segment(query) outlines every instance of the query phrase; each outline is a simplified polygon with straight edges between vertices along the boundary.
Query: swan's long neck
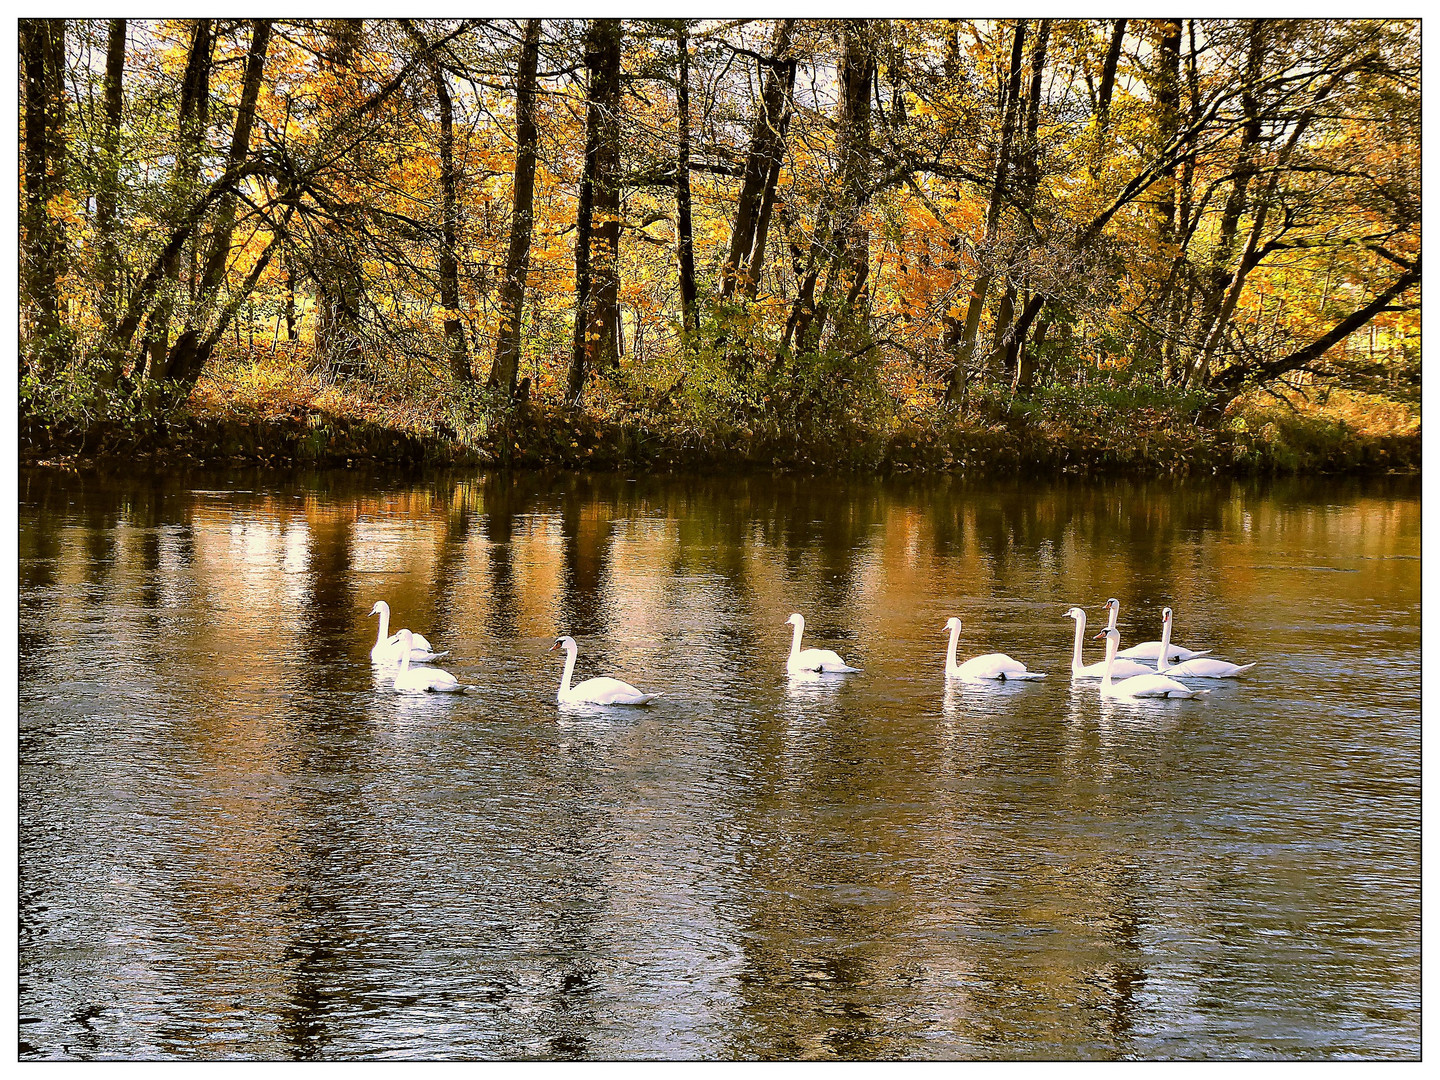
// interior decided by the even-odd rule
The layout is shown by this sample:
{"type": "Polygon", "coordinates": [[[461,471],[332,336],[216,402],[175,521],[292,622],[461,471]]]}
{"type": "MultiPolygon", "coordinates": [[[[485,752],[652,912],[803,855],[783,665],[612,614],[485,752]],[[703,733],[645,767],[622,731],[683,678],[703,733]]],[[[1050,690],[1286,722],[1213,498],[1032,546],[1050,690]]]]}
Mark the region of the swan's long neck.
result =
{"type": "Polygon", "coordinates": [[[946,672],[953,672],[957,667],[957,645],[961,627],[961,623],[957,622],[951,625],[946,657],[946,672]]]}
{"type": "Polygon", "coordinates": [[[789,660],[793,660],[799,655],[804,628],[804,622],[802,617],[794,623],[794,629],[792,639],[792,646],[789,655],[789,660]]]}
{"type": "MultiPolygon", "coordinates": [[[[402,636],[401,645],[401,674],[408,673],[411,662],[411,647],[413,639],[411,635],[407,633],[402,636]]],[[[382,620],[385,618],[382,613],[382,620]]]]}
{"type": "Polygon", "coordinates": [[[1157,671],[1164,674],[1170,666],[1168,659],[1168,654],[1173,623],[1173,617],[1163,619],[1160,654],[1157,663],[1157,671]]]}
{"type": "Polygon", "coordinates": [[[565,644],[567,657],[559,693],[563,696],[569,692],[574,668],[576,663],[577,653],[577,645],[572,641],[565,644]]]}
{"type": "Polygon", "coordinates": [[[1113,666],[1118,650],[1119,640],[1117,634],[1107,634],[1106,641],[1106,652],[1105,665],[1100,688],[1102,695],[1111,688],[1113,666]]]}
{"type": "Polygon", "coordinates": [[[1107,629],[1116,629],[1118,618],[1118,603],[1109,604],[1109,614],[1107,624],[1107,629]]]}
{"type": "Polygon", "coordinates": [[[1072,660],[1072,671],[1083,667],[1082,658],[1083,637],[1086,629],[1086,618],[1083,611],[1077,616],[1072,616],[1076,622],[1072,660]]]}
{"type": "Polygon", "coordinates": [[[387,605],[381,604],[379,611],[379,621],[378,634],[376,644],[378,646],[383,644],[387,641],[390,612],[387,605]]]}

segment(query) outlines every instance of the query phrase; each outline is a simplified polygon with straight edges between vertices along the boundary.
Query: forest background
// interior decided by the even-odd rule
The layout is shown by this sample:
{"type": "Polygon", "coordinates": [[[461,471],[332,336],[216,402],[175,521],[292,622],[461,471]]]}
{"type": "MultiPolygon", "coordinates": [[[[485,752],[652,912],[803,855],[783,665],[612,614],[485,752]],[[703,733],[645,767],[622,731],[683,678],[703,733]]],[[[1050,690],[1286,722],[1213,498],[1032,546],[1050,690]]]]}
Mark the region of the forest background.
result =
{"type": "Polygon", "coordinates": [[[369,457],[502,465],[761,464],[821,468],[1189,472],[1419,466],[1421,83],[1419,20],[1189,19],[197,19],[19,19],[20,444],[27,461],[155,454],[163,458],[346,461],[369,457]]]}

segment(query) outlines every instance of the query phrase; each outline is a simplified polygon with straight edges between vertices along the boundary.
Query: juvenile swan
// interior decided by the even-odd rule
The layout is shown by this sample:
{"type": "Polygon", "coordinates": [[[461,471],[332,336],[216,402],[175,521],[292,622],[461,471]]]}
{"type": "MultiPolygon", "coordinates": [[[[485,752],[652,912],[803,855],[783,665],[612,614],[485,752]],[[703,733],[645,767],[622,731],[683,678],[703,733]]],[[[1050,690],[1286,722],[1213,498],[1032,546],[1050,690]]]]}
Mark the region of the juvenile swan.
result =
{"type": "Polygon", "coordinates": [[[411,667],[414,635],[407,629],[402,629],[397,635],[401,640],[400,667],[394,677],[393,683],[395,690],[407,692],[430,692],[463,693],[467,688],[450,673],[441,669],[428,667],[411,667]]]}
{"type": "Polygon", "coordinates": [[[554,651],[563,648],[567,655],[562,681],[557,696],[557,702],[563,704],[638,705],[644,705],[658,698],[659,694],[646,694],[632,685],[617,679],[606,677],[591,678],[571,687],[571,680],[577,656],[577,644],[571,636],[564,636],[557,639],[549,651],[554,651]]]}
{"type": "Polygon", "coordinates": [[[956,653],[958,639],[962,624],[958,617],[950,617],[945,625],[950,634],[946,660],[946,678],[1002,680],[1036,680],[1046,678],[1046,674],[1028,671],[1024,664],[1003,653],[984,654],[970,659],[961,664],[957,664],[956,653]]]}
{"type": "MultiPolygon", "coordinates": [[[[372,616],[378,613],[380,617],[376,642],[371,651],[372,663],[398,663],[402,660],[401,645],[401,635],[405,630],[389,636],[390,608],[384,600],[376,602],[368,614],[372,616]]],[[[411,633],[413,643],[408,658],[418,663],[424,663],[445,656],[448,652],[435,653],[424,635],[411,633]]]]}
{"type": "Polygon", "coordinates": [[[787,620],[787,624],[794,626],[791,649],[786,662],[786,671],[792,674],[804,672],[857,672],[861,670],[847,665],[843,659],[832,650],[814,649],[801,650],[800,645],[805,625],[803,616],[798,613],[792,613],[787,620]]]}

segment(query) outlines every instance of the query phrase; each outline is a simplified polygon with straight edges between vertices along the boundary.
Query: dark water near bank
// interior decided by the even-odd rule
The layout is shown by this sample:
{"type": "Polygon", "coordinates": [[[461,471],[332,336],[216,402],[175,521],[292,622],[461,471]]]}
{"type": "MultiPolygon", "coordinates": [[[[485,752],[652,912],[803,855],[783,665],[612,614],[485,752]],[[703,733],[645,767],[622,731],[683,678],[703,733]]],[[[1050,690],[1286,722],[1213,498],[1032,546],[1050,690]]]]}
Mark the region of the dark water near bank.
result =
{"type": "Polygon", "coordinates": [[[1420,1051],[1420,503],[1418,483],[1404,481],[968,487],[798,479],[450,478],[417,484],[340,474],[106,480],[22,471],[19,489],[19,1047],[21,1058],[692,1057],[994,1058],[1417,1057],[1420,1051]],[[1158,636],[1160,606],[1174,606],[1178,642],[1259,667],[1201,701],[1113,704],[1068,679],[1072,603],[1100,623],[1106,597],[1118,595],[1125,643],[1158,636]],[[371,675],[369,606],[378,598],[450,656],[443,665],[481,692],[460,699],[398,696],[371,675]],[[650,710],[557,711],[555,634],[579,639],[578,675],[615,674],[664,697],[650,710]],[[959,656],[1000,649],[1051,675],[1043,683],[945,687],[942,625],[952,613],[965,620],[959,656]],[[783,673],[791,610],[807,615],[806,644],[836,649],[864,673],[791,687],[783,673]]]}

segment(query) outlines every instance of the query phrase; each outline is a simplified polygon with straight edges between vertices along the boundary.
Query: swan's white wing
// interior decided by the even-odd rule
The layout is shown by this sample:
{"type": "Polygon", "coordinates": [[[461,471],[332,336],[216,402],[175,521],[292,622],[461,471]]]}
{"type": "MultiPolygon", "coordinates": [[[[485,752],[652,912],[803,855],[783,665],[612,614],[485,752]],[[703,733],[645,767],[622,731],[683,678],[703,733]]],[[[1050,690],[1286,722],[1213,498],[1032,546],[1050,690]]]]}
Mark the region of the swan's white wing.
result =
{"type": "Polygon", "coordinates": [[[1232,663],[1217,659],[1198,657],[1186,661],[1181,664],[1170,668],[1168,674],[1178,677],[1185,676],[1203,678],[1229,678],[1236,677],[1252,668],[1255,664],[1236,665],[1232,663]]]}
{"type": "Polygon", "coordinates": [[[1136,697],[1190,697],[1201,696],[1209,692],[1201,690],[1193,690],[1165,675],[1153,673],[1124,680],[1118,683],[1112,683],[1111,696],[1136,697]]]}
{"type": "Polygon", "coordinates": [[[793,660],[787,662],[787,670],[794,672],[799,671],[857,672],[861,669],[850,667],[835,651],[819,649],[806,649],[798,653],[793,660]]]}
{"type": "Polygon", "coordinates": [[[608,705],[621,704],[634,705],[645,704],[660,696],[656,694],[647,694],[630,684],[610,677],[596,677],[573,686],[564,698],[565,702],[608,705]]]}
{"type": "Polygon", "coordinates": [[[1038,679],[1046,677],[1043,673],[1029,672],[1025,665],[1006,654],[992,653],[975,657],[957,666],[954,675],[961,678],[974,679],[1038,679]]]}

